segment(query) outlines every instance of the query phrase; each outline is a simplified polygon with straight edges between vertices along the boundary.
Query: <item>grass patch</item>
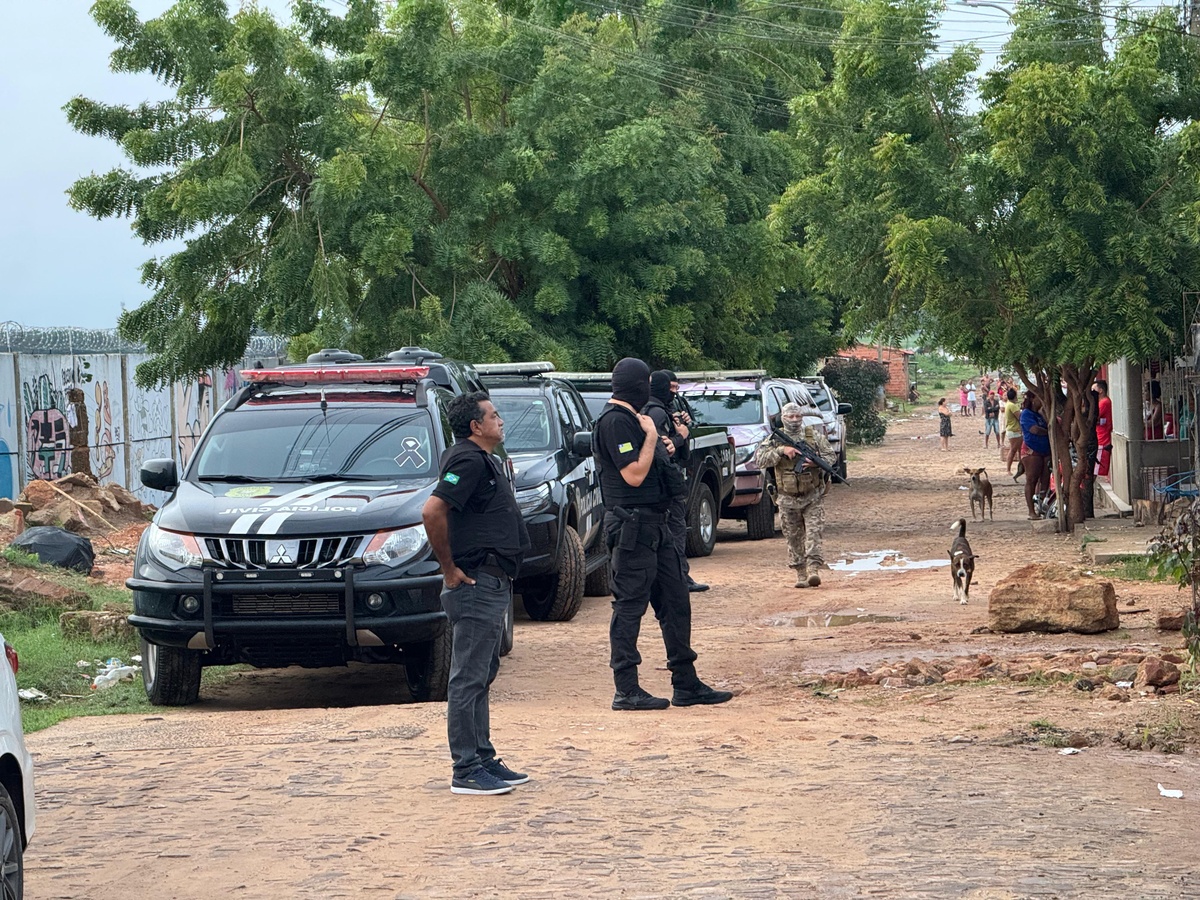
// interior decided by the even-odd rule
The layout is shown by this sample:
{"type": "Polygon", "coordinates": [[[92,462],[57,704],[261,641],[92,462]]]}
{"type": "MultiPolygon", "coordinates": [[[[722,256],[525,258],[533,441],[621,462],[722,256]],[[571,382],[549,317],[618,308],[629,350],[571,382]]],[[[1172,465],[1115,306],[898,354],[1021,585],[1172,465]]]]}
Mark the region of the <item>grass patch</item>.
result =
{"type": "MultiPolygon", "coordinates": [[[[130,665],[138,650],[137,638],[117,639],[99,643],[86,638],[63,636],[58,617],[64,610],[58,606],[36,605],[26,608],[0,612],[0,630],[19,655],[18,687],[36,689],[48,695],[48,700],[20,702],[25,733],[32,733],[71,717],[120,713],[145,713],[154,709],[147,700],[140,678],[116,684],[105,690],[91,690],[91,681],[99,663],[115,657],[130,665]],[[77,665],[78,661],[87,661],[87,667],[77,665]]],[[[128,612],[132,610],[129,590],[90,581],[81,574],[40,563],[36,557],[9,546],[0,553],[10,566],[35,570],[41,578],[85,594],[90,600],[89,608],[128,612]]]]}
{"type": "Polygon", "coordinates": [[[1030,723],[1038,744],[1054,748],[1062,748],[1067,746],[1068,731],[1046,720],[1036,720],[1030,723]]]}
{"type": "Polygon", "coordinates": [[[95,643],[91,640],[64,636],[59,626],[58,617],[61,610],[55,607],[37,607],[0,614],[0,631],[17,650],[20,662],[17,680],[19,688],[36,688],[51,698],[44,701],[21,701],[24,730],[29,734],[75,716],[145,712],[151,709],[140,680],[119,683],[103,691],[91,690],[91,680],[97,668],[95,664],[116,656],[128,664],[138,651],[136,642],[131,639],[95,643]],[[87,667],[78,666],[77,661],[87,661],[87,667]]]}
{"type": "Polygon", "coordinates": [[[1122,579],[1128,581],[1160,581],[1157,568],[1149,557],[1142,555],[1129,555],[1115,558],[1097,573],[1106,577],[1122,579]]]}

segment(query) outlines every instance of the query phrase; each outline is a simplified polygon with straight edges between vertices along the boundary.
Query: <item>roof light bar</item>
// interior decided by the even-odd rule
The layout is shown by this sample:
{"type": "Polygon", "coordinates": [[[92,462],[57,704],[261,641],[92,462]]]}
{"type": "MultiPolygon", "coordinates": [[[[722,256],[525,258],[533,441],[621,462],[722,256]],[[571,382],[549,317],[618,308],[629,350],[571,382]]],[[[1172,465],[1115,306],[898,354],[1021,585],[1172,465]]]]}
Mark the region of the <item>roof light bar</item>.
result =
{"type": "Polygon", "coordinates": [[[477,364],[473,366],[480,375],[517,375],[528,376],[555,371],[554,363],[547,361],[534,361],[533,362],[493,363],[477,364]]]}
{"type": "Polygon", "coordinates": [[[301,367],[297,366],[273,369],[256,369],[242,370],[240,374],[247,381],[261,383],[267,382],[281,384],[339,383],[397,383],[416,382],[429,376],[429,366],[371,366],[301,367]]]}

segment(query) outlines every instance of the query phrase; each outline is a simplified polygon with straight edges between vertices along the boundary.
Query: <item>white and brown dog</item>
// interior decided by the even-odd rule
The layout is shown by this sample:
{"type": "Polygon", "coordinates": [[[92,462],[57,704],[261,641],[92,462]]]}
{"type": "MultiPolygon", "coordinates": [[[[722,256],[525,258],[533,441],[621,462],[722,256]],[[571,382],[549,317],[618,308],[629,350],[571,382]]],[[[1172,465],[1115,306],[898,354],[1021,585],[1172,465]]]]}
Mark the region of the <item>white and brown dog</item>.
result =
{"type": "Polygon", "coordinates": [[[954,598],[964,605],[968,602],[971,583],[973,579],[976,558],[965,535],[966,527],[965,518],[960,518],[952,525],[952,529],[958,532],[952,543],[949,553],[954,592],[954,598]]]}
{"type": "Polygon", "coordinates": [[[973,521],[975,520],[975,508],[977,503],[979,507],[979,519],[984,520],[984,505],[986,501],[989,516],[994,522],[993,503],[993,488],[984,468],[972,469],[965,466],[962,471],[972,477],[968,495],[973,521]]]}

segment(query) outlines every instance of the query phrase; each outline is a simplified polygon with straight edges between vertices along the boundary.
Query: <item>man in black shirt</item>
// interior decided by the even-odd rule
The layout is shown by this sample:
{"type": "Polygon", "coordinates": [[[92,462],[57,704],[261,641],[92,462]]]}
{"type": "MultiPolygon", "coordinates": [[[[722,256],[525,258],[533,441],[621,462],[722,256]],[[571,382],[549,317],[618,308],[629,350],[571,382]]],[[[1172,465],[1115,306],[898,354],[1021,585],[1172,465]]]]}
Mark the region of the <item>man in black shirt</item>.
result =
{"type": "Polygon", "coordinates": [[[509,480],[493,451],[503,441],[503,421],[484,391],[457,396],[447,406],[448,417],[457,442],[441,456],[439,482],[423,509],[424,528],[443,571],[442,603],[454,631],[447,709],[448,735],[453,764],[452,792],[462,794],[503,794],[530,780],[528,775],[508,769],[498,757],[490,740],[489,687],[497,674],[504,619],[512,601],[512,584],[530,541],[509,480]]]}
{"type": "Polygon", "coordinates": [[[611,401],[593,429],[593,445],[606,512],[603,526],[612,561],[613,612],[610,624],[611,663],[616,691],[612,706],[613,710],[653,710],[676,706],[724,703],[732,698],[731,692],[714,690],[699,679],[694,666],[696,655],[690,646],[691,610],[681,557],[667,525],[667,511],[683,480],[672,469],[667,449],[650,417],[637,413],[650,399],[649,367],[641,360],[626,358],[613,367],[611,401]],[[637,649],[640,624],[648,605],[653,607],[663,635],[673,687],[672,701],[650,695],[638,683],[638,667],[642,661],[637,649]]]}
{"type": "MultiPolygon", "coordinates": [[[[689,454],[689,428],[678,417],[673,408],[677,384],[674,374],[668,370],[658,370],[650,375],[650,399],[641,411],[654,421],[659,435],[665,439],[664,444],[674,466],[682,473],[689,454]]],[[[668,525],[682,561],[685,578],[689,592],[708,591],[708,585],[696,582],[692,579],[686,553],[687,525],[687,494],[685,490],[672,497],[668,511],[668,525]]]]}

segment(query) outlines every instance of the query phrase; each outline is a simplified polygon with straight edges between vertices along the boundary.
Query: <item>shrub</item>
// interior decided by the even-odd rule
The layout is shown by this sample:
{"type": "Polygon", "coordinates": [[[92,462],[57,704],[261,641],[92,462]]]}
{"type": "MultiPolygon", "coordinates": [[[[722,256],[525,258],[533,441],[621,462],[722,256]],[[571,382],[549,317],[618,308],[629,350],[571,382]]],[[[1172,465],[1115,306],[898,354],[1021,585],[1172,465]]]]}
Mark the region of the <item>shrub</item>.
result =
{"type": "Polygon", "coordinates": [[[875,409],[875,402],[880,389],[887,383],[888,375],[887,367],[875,361],[837,358],[829,361],[820,373],[842,402],[853,404],[853,410],[847,418],[847,440],[854,444],[872,444],[881,442],[886,431],[886,422],[875,409]]]}

